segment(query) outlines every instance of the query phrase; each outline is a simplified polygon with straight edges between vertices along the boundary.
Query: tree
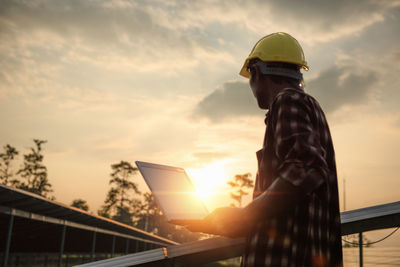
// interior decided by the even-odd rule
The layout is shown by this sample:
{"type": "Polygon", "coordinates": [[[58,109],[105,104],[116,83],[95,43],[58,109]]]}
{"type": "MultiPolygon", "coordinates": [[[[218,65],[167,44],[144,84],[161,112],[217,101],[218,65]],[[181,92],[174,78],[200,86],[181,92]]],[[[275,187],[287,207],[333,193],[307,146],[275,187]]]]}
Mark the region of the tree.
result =
{"type": "Polygon", "coordinates": [[[136,215],[140,205],[140,200],[132,196],[132,193],[137,196],[141,195],[137,184],[131,181],[130,178],[137,173],[138,169],[132,166],[129,162],[122,160],[118,163],[111,165],[112,171],[109,183],[112,186],[108,193],[104,204],[98,212],[99,215],[113,219],[129,225],[133,225],[133,217],[136,215]]]}
{"type": "Polygon", "coordinates": [[[87,201],[86,201],[82,199],[76,199],[72,201],[71,206],[74,207],[81,209],[85,211],[88,211],[89,209],[89,205],[88,207],[87,201]]]}
{"type": "Polygon", "coordinates": [[[199,239],[203,237],[204,235],[200,233],[195,233],[191,232],[184,227],[179,226],[169,223],[163,215],[156,202],[151,192],[148,192],[143,195],[144,199],[142,207],[142,211],[138,220],[136,226],[148,232],[153,233],[158,235],[175,241],[181,243],[199,240],[199,239]]]}
{"type": "MultiPolygon", "coordinates": [[[[254,187],[253,181],[249,178],[251,178],[251,174],[250,173],[246,173],[241,175],[239,174],[235,175],[234,180],[235,181],[228,181],[227,184],[231,186],[233,191],[234,190],[236,189],[236,191],[230,193],[231,198],[235,201],[237,201],[238,208],[242,206],[242,200],[243,196],[248,195],[248,192],[244,190],[254,187]]],[[[230,205],[235,206],[236,206],[234,202],[230,205]]]]}
{"type": "Polygon", "coordinates": [[[3,145],[4,152],[0,154],[0,183],[6,185],[14,185],[16,182],[16,180],[10,180],[13,176],[14,175],[11,171],[11,163],[14,159],[19,153],[16,149],[8,144],[4,146],[3,145]]]}
{"type": "Polygon", "coordinates": [[[151,232],[153,233],[157,232],[159,227],[158,222],[160,222],[162,215],[162,213],[160,209],[159,209],[151,192],[147,192],[143,194],[144,199],[142,203],[141,203],[138,222],[137,220],[136,225],[136,226],[141,229],[142,229],[147,232],[151,232]]]}
{"type": "Polygon", "coordinates": [[[34,139],[35,147],[30,148],[31,152],[23,156],[24,158],[23,166],[21,168],[18,172],[25,181],[18,183],[17,187],[37,194],[45,197],[49,196],[47,194],[53,191],[50,184],[48,180],[47,168],[43,163],[42,145],[48,141],[42,140],[34,139]]]}

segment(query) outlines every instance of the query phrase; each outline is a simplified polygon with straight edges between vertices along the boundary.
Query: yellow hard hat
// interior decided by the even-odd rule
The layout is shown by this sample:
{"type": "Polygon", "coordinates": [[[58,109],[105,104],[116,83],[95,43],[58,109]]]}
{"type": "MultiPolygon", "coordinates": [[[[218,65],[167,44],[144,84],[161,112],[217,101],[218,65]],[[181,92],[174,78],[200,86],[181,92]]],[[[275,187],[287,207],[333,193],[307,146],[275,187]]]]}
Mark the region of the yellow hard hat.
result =
{"type": "Polygon", "coordinates": [[[249,78],[250,74],[247,68],[250,60],[255,58],[259,58],[261,60],[265,62],[282,62],[295,64],[301,67],[305,70],[308,70],[309,68],[305,59],[303,51],[300,45],[297,40],[290,35],[286,33],[282,32],[278,32],[266,36],[259,40],[255,45],[250,54],[246,60],[239,74],[244,77],[249,78]]]}

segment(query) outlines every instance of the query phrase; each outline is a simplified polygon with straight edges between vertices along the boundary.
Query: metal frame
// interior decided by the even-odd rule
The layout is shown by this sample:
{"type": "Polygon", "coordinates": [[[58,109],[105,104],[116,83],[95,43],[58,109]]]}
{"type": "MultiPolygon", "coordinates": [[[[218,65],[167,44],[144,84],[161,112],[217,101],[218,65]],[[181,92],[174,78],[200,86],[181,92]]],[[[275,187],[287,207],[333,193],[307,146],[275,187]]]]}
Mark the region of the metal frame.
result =
{"type": "Polygon", "coordinates": [[[112,237],[112,246],[111,253],[111,257],[114,257],[115,249],[116,237],[114,234],[112,237]]]}
{"type": "Polygon", "coordinates": [[[64,225],[63,225],[61,238],[60,247],[59,258],[58,267],[61,267],[62,265],[62,261],[64,250],[65,241],[66,227],[68,226],[64,225]]]}
{"type": "Polygon", "coordinates": [[[390,203],[344,212],[341,213],[342,235],[346,235],[358,233],[368,231],[396,227],[400,225],[400,201],[396,202],[390,203]]]}
{"type": "MultiPolygon", "coordinates": [[[[118,267],[136,266],[139,265],[144,266],[148,265],[153,266],[171,266],[182,264],[185,266],[192,263],[201,264],[239,256],[243,253],[244,245],[244,238],[232,239],[219,237],[217,238],[212,238],[179,245],[174,245],[146,251],[106,260],[79,265],[81,267],[109,267],[113,266],[118,267]]],[[[360,246],[360,267],[363,264],[362,259],[363,255],[362,246],[362,232],[395,227],[400,227],[400,201],[397,202],[360,209],[345,212],[341,213],[342,231],[342,235],[358,233],[360,246]]]]}
{"type": "Polygon", "coordinates": [[[9,221],[8,230],[7,234],[5,250],[4,254],[3,263],[3,267],[5,267],[8,265],[8,261],[9,253],[11,242],[12,232],[14,221],[14,215],[11,215],[9,221]]]}
{"type": "MultiPolygon", "coordinates": [[[[2,213],[10,214],[9,209],[13,208],[18,211],[30,212],[37,217],[44,215],[44,216],[58,220],[63,220],[99,229],[109,230],[113,232],[125,234],[146,240],[150,240],[165,244],[177,244],[177,243],[167,239],[128,225],[84,211],[80,209],[51,200],[45,198],[36,194],[19,189],[4,185],[0,185],[0,209],[7,211],[2,213]]],[[[56,222],[51,221],[49,222],[58,223],[56,222]]]]}
{"type": "MultiPolygon", "coordinates": [[[[127,234],[120,233],[115,231],[99,228],[77,223],[71,221],[59,219],[47,216],[37,214],[16,209],[8,207],[0,206],[0,213],[7,214],[11,216],[15,216],[44,222],[66,226],[73,228],[82,229],[88,231],[96,232],[104,234],[116,236],[125,238],[129,239],[138,240],[143,242],[150,243],[157,245],[165,246],[168,243],[159,242],[134,236],[127,234]]],[[[178,243],[171,241],[169,242],[172,243],[178,244],[178,243]]]]}
{"type": "Polygon", "coordinates": [[[93,231],[92,245],[90,257],[91,261],[93,261],[95,253],[96,243],[97,232],[95,231],[93,231]]]}

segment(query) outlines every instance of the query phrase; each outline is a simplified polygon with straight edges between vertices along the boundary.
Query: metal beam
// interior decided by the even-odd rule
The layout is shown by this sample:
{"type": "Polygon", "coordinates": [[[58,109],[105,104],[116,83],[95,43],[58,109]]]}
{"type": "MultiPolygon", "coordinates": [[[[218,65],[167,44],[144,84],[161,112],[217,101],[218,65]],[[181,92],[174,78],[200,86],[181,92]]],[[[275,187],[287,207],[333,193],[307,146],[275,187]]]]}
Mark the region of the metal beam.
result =
{"type": "Polygon", "coordinates": [[[92,263],[87,263],[78,266],[83,267],[90,266],[103,267],[110,266],[117,267],[130,266],[139,265],[141,266],[149,263],[151,264],[158,263],[161,267],[166,265],[164,261],[166,259],[166,255],[164,252],[165,248],[159,248],[152,250],[144,251],[137,253],[114,258],[100,261],[92,263]]]}
{"type": "Polygon", "coordinates": [[[125,250],[125,254],[128,254],[129,252],[129,239],[126,239],[125,250]]]}
{"type": "Polygon", "coordinates": [[[62,261],[64,250],[65,239],[66,229],[66,225],[63,225],[61,239],[60,246],[59,259],[58,263],[58,267],[61,267],[62,265],[62,261]]]}
{"type": "MultiPolygon", "coordinates": [[[[201,264],[210,262],[239,256],[243,253],[244,245],[244,238],[234,239],[218,237],[199,241],[150,250],[121,257],[90,263],[80,266],[84,267],[99,266],[103,267],[114,266],[123,267],[139,265],[162,266],[168,266],[170,263],[184,266],[192,264],[201,264]],[[165,256],[162,260],[162,252],[165,256]]],[[[341,214],[342,224],[342,235],[357,233],[361,233],[368,229],[374,230],[400,226],[400,202],[396,202],[362,209],[345,212],[341,214]]],[[[362,250],[360,250],[360,257],[362,257],[362,250]]],[[[362,234],[360,234],[361,242],[362,245],[362,234]]]]}
{"type": "Polygon", "coordinates": [[[235,239],[220,237],[216,238],[208,239],[182,244],[183,245],[170,246],[166,247],[167,254],[168,258],[174,259],[174,262],[177,263],[199,264],[221,260],[239,256],[243,253],[244,248],[245,238],[237,238],[235,239]]]}
{"type": "Polygon", "coordinates": [[[372,231],[373,230],[389,228],[400,226],[400,201],[391,203],[380,205],[344,212],[341,213],[342,235],[356,234],[360,232],[372,231]]]}
{"type": "Polygon", "coordinates": [[[95,232],[93,232],[92,245],[91,251],[91,255],[90,257],[91,261],[93,261],[95,252],[96,242],[96,237],[97,233],[95,232]]]}
{"type": "Polygon", "coordinates": [[[7,267],[8,263],[9,252],[11,243],[12,233],[13,226],[14,222],[14,215],[11,214],[10,217],[9,222],[7,235],[5,248],[3,260],[3,267],[7,267]]]}
{"type": "MultiPolygon", "coordinates": [[[[37,214],[3,206],[0,206],[0,213],[11,215],[15,216],[44,222],[49,223],[61,225],[65,225],[69,227],[74,228],[90,231],[93,231],[109,235],[113,235],[125,238],[136,240],[140,240],[140,241],[152,243],[164,246],[169,243],[165,243],[146,239],[134,236],[100,228],[77,223],[71,221],[59,219],[43,215],[37,214]]],[[[169,242],[172,243],[178,244],[178,243],[171,241],[169,242]]]]}
{"type": "Polygon", "coordinates": [[[114,257],[115,249],[116,236],[114,234],[112,237],[112,246],[111,253],[111,257],[114,257]]]}
{"type": "Polygon", "coordinates": [[[359,266],[362,267],[363,267],[363,236],[361,231],[359,234],[359,266]]]}
{"type": "Polygon", "coordinates": [[[22,190],[3,185],[0,185],[0,205],[8,209],[12,208],[43,215],[50,217],[69,221],[96,228],[96,227],[133,236],[147,240],[152,240],[161,243],[158,245],[167,244],[177,244],[170,240],[144,231],[140,229],[106,218],[89,213],[79,209],[50,200],[36,194],[22,190]]]}
{"type": "Polygon", "coordinates": [[[133,251],[138,252],[139,252],[139,242],[137,239],[135,242],[135,250],[133,251]]]}

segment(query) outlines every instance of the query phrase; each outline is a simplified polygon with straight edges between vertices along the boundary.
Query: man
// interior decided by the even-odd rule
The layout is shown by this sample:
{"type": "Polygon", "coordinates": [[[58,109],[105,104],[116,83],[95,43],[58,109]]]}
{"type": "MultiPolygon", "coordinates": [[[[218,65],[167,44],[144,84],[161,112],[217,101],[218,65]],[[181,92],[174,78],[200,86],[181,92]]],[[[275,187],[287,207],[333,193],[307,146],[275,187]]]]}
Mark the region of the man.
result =
{"type": "Polygon", "coordinates": [[[246,244],[242,262],[242,267],[265,266],[342,266],[341,233],[335,157],[329,129],[324,114],[316,100],[303,91],[304,84],[300,68],[308,70],[302,49],[297,40],[288,34],[280,32],[268,35],[261,39],[254,47],[240,72],[242,76],[250,78],[249,84],[260,108],[268,110],[265,122],[267,126],[263,148],[257,152],[258,168],[252,202],[242,209],[232,208],[223,208],[215,210],[202,224],[187,226],[194,231],[200,231],[232,237],[246,236],[246,244]]]}

